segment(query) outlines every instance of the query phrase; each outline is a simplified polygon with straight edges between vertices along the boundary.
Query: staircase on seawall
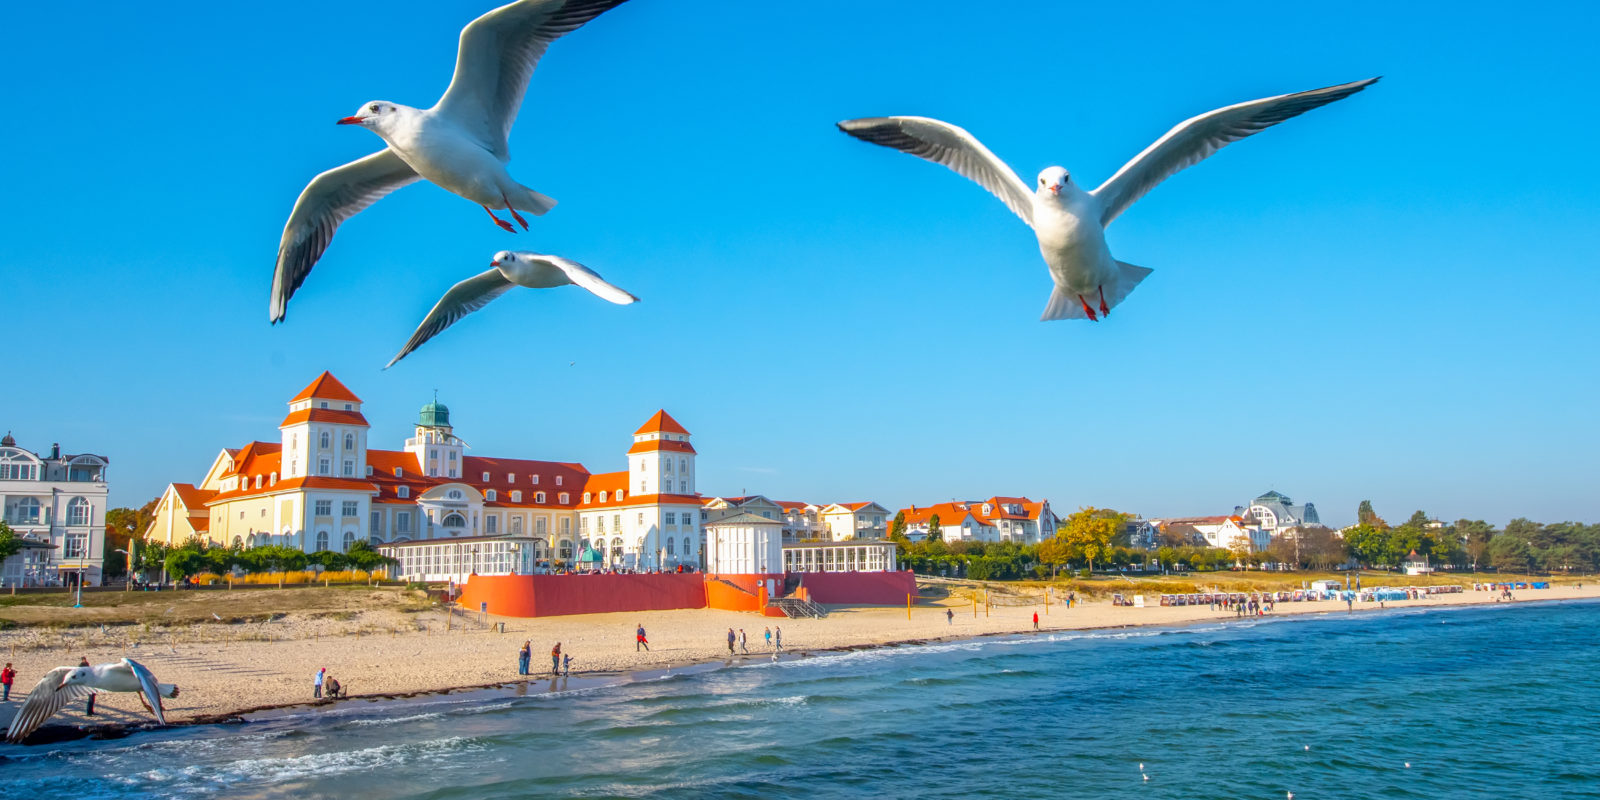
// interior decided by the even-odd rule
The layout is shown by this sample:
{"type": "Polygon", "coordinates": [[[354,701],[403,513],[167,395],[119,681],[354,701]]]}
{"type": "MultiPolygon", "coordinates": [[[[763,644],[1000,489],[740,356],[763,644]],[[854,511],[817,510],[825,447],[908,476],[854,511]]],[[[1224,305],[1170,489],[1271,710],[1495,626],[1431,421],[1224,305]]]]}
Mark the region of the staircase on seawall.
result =
{"type": "Polygon", "coordinates": [[[819,619],[827,616],[827,610],[822,606],[814,602],[796,597],[775,598],[768,604],[782,610],[790,618],[810,617],[819,619]]]}

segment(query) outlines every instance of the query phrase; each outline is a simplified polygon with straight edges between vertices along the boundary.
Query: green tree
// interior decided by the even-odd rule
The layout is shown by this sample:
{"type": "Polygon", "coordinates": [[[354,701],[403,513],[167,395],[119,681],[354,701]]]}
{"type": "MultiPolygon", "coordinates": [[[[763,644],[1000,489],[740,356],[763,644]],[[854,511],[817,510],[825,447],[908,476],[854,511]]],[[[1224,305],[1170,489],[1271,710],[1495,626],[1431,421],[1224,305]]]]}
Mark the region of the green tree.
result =
{"type": "Polygon", "coordinates": [[[906,540],[905,532],[907,527],[905,511],[900,509],[895,515],[890,525],[888,533],[888,538],[892,541],[901,542],[906,540]]]}
{"type": "Polygon", "coordinates": [[[1365,525],[1380,529],[1386,529],[1388,526],[1384,520],[1376,514],[1370,500],[1362,500],[1358,508],[1358,525],[1365,525]]]}
{"type": "Polygon", "coordinates": [[[336,571],[344,569],[350,563],[345,554],[334,551],[325,550],[311,553],[306,558],[306,563],[318,565],[329,571],[336,571]]]}
{"type": "Polygon", "coordinates": [[[1344,538],[1351,553],[1360,563],[1371,566],[1392,566],[1398,563],[1400,554],[1395,553],[1394,540],[1388,528],[1379,528],[1369,524],[1361,524],[1345,531],[1344,538]]]}
{"type": "Polygon", "coordinates": [[[1106,554],[1113,543],[1124,534],[1129,516],[1111,509],[1097,509],[1091,506],[1082,508],[1069,516],[1061,527],[1058,535],[1065,543],[1074,548],[1083,555],[1092,574],[1094,561],[1106,554]]]}
{"type": "Polygon", "coordinates": [[[0,521],[0,564],[22,549],[22,541],[4,521],[0,521]]]}
{"type": "Polygon", "coordinates": [[[154,512],[160,500],[159,495],[137,509],[123,507],[108,509],[105,516],[106,529],[104,570],[106,577],[118,577],[126,572],[126,556],[116,550],[132,552],[131,543],[142,539],[154,520],[154,512]]]}
{"type": "Polygon", "coordinates": [[[1466,555],[1473,567],[1489,563],[1489,547],[1497,532],[1492,525],[1482,520],[1471,520],[1461,519],[1456,522],[1454,527],[1461,539],[1466,555]]]}
{"type": "Polygon", "coordinates": [[[935,514],[930,517],[927,538],[930,541],[942,541],[942,529],[939,515],[935,514]]]}
{"type": "Polygon", "coordinates": [[[1531,567],[1532,550],[1526,539],[1506,533],[1493,538],[1488,551],[1490,562],[1495,569],[1505,571],[1526,571],[1531,567]]]}
{"type": "Polygon", "coordinates": [[[198,549],[180,548],[168,553],[165,560],[165,568],[168,575],[175,580],[181,580],[205,570],[208,563],[203,552],[198,549]]]}
{"type": "Polygon", "coordinates": [[[1058,574],[1060,568],[1070,563],[1072,552],[1071,546],[1058,535],[1042,542],[1037,546],[1036,555],[1039,561],[1050,566],[1052,578],[1058,574]]]}

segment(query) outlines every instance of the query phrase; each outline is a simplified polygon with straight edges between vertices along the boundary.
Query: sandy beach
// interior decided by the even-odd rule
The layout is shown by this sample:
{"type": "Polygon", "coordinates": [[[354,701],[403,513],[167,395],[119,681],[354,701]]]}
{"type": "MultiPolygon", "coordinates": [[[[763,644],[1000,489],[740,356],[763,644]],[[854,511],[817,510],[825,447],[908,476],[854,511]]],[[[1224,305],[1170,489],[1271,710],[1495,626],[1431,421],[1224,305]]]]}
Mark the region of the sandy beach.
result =
{"type": "MultiPolygon", "coordinates": [[[[463,626],[437,611],[407,614],[391,610],[355,612],[335,618],[298,619],[294,613],[268,624],[188,624],[157,631],[131,626],[73,631],[27,628],[0,632],[0,655],[19,671],[10,703],[0,704],[0,725],[7,724],[22,698],[45,671],[87,657],[91,663],[112,661],[126,655],[150,667],[162,681],[179,685],[182,692],[167,704],[169,722],[209,721],[250,710],[313,702],[312,678],[320,667],[340,680],[356,699],[488,686],[517,680],[517,650],[531,640],[533,673],[549,673],[551,648],[557,641],[573,658],[572,675],[604,675],[728,660],[727,629],[745,630],[750,650],[732,658],[770,658],[763,630],[780,627],[785,652],[792,654],[990,635],[1030,633],[1036,611],[1043,631],[1234,621],[1236,615],[1197,607],[1116,607],[1105,601],[1082,603],[1070,610],[1061,604],[996,606],[986,612],[971,605],[917,605],[909,615],[904,607],[833,608],[825,619],[778,619],[716,610],[686,610],[529,619],[493,618],[463,626]],[[634,631],[640,623],[647,629],[650,651],[635,650],[634,631]]],[[[97,700],[97,715],[89,719],[77,703],[54,719],[56,725],[145,723],[150,719],[133,694],[107,694],[97,700]]],[[[1389,608],[1434,608],[1496,602],[1493,592],[1467,592],[1388,604],[1389,608]]],[[[1585,587],[1567,586],[1517,592],[1515,602],[1600,598],[1599,582],[1585,587]]],[[[1343,601],[1280,603],[1273,617],[1347,612],[1343,601]]],[[[1354,614],[1380,611],[1377,603],[1357,603],[1354,614]]]]}

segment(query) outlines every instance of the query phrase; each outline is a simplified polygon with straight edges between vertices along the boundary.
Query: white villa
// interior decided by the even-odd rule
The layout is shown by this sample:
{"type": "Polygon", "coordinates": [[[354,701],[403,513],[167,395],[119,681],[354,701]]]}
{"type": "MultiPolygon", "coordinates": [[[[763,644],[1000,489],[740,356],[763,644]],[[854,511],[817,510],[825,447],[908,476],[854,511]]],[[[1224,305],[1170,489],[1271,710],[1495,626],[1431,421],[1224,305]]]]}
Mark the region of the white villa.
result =
{"type": "Polygon", "coordinates": [[[0,565],[0,587],[75,585],[80,576],[86,586],[103,583],[102,566],[105,556],[105,518],[108,496],[106,475],[109,459],[95,454],[64,455],[54,443],[47,458],[19,447],[9,432],[0,441],[0,505],[5,523],[23,540],[23,549],[0,565]]]}
{"type": "Polygon", "coordinates": [[[933,520],[937,516],[943,542],[962,541],[1035,543],[1054,536],[1061,520],[1050,510],[1048,499],[1036,502],[1024,497],[995,497],[982,501],[955,501],[927,506],[912,506],[900,511],[905,514],[907,539],[919,542],[928,536],[933,520]]]}

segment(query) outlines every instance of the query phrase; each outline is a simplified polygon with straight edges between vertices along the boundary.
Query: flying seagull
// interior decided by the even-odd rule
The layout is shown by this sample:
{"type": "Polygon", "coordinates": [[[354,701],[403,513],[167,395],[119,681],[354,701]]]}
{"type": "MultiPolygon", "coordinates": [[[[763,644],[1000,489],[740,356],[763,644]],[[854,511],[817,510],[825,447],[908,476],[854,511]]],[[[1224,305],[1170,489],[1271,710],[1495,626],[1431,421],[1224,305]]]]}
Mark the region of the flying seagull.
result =
{"type": "Polygon", "coordinates": [[[577,285],[610,302],[621,305],[637,302],[637,297],[607,282],[598,274],[582,264],[560,257],[530,252],[501,251],[494,256],[488,271],[455,284],[434,306],[402,349],[384,368],[390,367],[430,339],[467,315],[480,309],[515,286],[540,289],[571,285],[577,285]]]}
{"type": "Polygon", "coordinates": [[[1374,78],[1310,91],[1275,96],[1224,107],[1181,122],[1090,193],[1082,190],[1064,167],[1052,166],[1040,172],[1032,192],[1014,171],[964,129],[932,118],[907,116],[854,119],[837,123],[841,131],[860,139],[906,152],[945,166],[974,181],[1000,199],[1034,231],[1055,286],[1041,320],[1085,318],[1095,322],[1123,300],[1152,270],[1113,259],[1105,240],[1104,228],[1144,194],[1172,175],[1204,159],[1226,145],[1315,108],[1354,94],[1379,79],[1374,78]]]}
{"type": "Polygon", "coordinates": [[[18,744],[71,701],[98,692],[136,692],[160,724],[166,725],[161,697],[178,697],[179,687],[169,684],[160,684],[147,668],[126,657],[117,662],[79,667],[62,666],[47,672],[25,699],[12,721],[5,738],[9,742],[18,744]]]}
{"type": "Polygon", "coordinates": [[[287,303],[329,245],[337,226],[393,191],[422,178],[481,205],[501,229],[516,232],[510,223],[495,216],[494,209],[504,209],[526,230],[528,226],[518,209],[542,216],[557,202],[516,182],[508,173],[508,136],[534,68],[551,43],[626,0],[519,0],[480,16],[461,31],[455,73],[445,93],[432,108],[420,109],[387,101],[366,102],[354,115],[338,119],[338,124],[364,126],[384,139],[388,148],[316,176],[301,193],[282,234],[274,275],[269,316],[273,324],[285,319],[287,303]]]}

